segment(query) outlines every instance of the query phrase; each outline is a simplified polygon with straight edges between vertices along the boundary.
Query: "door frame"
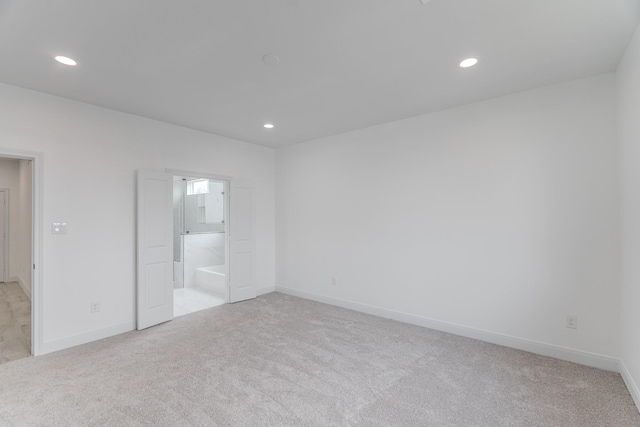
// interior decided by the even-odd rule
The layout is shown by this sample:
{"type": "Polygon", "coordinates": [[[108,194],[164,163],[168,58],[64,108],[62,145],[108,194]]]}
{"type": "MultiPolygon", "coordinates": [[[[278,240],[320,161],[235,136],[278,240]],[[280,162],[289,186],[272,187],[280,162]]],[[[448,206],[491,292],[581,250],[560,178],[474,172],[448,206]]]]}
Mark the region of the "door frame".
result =
{"type": "Polygon", "coordinates": [[[9,256],[9,217],[9,210],[10,188],[0,188],[0,192],[4,193],[4,205],[2,208],[4,212],[4,220],[2,226],[5,234],[3,244],[3,261],[4,269],[2,273],[2,283],[6,283],[8,278],[9,256]]]}
{"type": "Polygon", "coordinates": [[[5,148],[0,148],[0,157],[22,160],[28,160],[32,162],[32,231],[31,254],[32,275],[31,286],[31,354],[37,356],[42,355],[43,339],[42,334],[44,322],[43,297],[43,246],[42,242],[43,200],[43,153],[5,148]]]}
{"type": "Polygon", "coordinates": [[[230,215],[229,196],[232,177],[223,175],[175,169],[167,168],[164,171],[173,177],[178,176],[185,177],[204,178],[212,180],[224,182],[224,211],[225,223],[224,227],[225,239],[225,289],[226,287],[225,303],[228,304],[230,299],[229,278],[229,257],[230,253],[229,242],[229,233],[230,215]]]}

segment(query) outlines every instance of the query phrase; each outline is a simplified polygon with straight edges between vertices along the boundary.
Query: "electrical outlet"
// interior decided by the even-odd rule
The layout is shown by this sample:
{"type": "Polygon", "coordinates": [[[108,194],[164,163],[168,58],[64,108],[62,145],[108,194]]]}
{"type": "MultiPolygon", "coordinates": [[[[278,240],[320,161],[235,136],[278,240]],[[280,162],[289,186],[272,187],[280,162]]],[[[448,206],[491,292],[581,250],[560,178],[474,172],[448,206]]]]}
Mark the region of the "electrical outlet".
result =
{"type": "Polygon", "coordinates": [[[91,302],[90,311],[92,313],[96,313],[100,311],[100,302],[98,301],[94,301],[96,302],[91,302]]]}
{"type": "Polygon", "coordinates": [[[336,279],[337,278],[333,277],[331,279],[331,284],[332,286],[336,286],[337,284],[336,279]]]}
{"type": "Polygon", "coordinates": [[[566,322],[566,327],[572,329],[577,329],[577,316],[575,315],[567,315],[566,322]]]}

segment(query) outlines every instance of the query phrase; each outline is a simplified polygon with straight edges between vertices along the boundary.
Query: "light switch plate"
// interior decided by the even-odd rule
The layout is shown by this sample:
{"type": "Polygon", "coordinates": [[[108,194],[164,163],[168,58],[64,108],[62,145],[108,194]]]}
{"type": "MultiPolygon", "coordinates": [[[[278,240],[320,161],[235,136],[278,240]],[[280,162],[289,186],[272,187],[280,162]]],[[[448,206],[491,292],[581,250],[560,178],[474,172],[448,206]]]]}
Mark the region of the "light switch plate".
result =
{"type": "Polygon", "coordinates": [[[52,225],[52,234],[67,234],[67,223],[65,222],[53,222],[52,225]]]}

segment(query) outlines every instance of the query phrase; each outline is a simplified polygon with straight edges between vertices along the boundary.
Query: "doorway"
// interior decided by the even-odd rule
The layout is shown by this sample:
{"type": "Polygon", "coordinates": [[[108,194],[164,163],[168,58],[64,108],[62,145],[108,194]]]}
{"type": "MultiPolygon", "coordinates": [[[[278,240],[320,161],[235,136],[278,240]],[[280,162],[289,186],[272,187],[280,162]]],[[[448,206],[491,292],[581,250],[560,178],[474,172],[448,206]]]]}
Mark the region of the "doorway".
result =
{"type": "Polygon", "coordinates": [[[37,232],[35,217],[39,204],[36,197],[38,169],[35,163],[40,164],[38,156],[27,154],[0,150],[0,364],[32,355],[39,355],[39,314],[38,309],[40,302],[39,281],[36,272],[35,239],[37,232]]]}
{"type": "Polygon", "coordinates": [[[181,316],[227,303],[229,294],[227,281],[228,235],[227,223],[228,213],[227,191],[228,180],[216,179],[200,176],[173,175],[173,249],[174,317],[181,316]]]}
{"type": "MultiPolygon", "coordinates": [[[[136,314],[138,331],[174,319],[174,313],[174,192],[174,176],[225,182],[227,186],[223,186],[226,215],[223,222],[226,236],[225,274],[227,302],[233,303],[255,298],[256,294],[255,273],[254,192],[252,183],[226,177],[207,176],[207,174],[170,170],[164,172],[149,170],[139,170],[137,180],[137,307],[136,314]]],[[[200,215],[207,214],[201,210],[200,215]]]]}

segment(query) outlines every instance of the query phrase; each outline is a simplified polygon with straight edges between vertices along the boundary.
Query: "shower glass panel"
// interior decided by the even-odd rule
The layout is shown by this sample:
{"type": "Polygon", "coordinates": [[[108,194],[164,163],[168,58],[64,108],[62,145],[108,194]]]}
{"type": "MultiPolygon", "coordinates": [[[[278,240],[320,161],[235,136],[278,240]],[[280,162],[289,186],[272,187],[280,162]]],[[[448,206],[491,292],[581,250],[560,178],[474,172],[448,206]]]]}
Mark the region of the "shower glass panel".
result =
{"type": "Polygon", "coordinates": [[[224,232],[224,186],[223,182],[214,181],[206,179],[186,179],[184,182],[185,188],[183,200],[183,234],[204,233],[219,233],[224,232]]]}
{"type": "Polygon", "coordinates": [[[182,262],[181,247],[181,237],[183,230],[183,213],[184,183],[182,179],[178,177],[174,177],[173,188],[173,235],[174,261],[178,262],[182,262]]]}
{"type": "Polygon", "coordinates": [[[224,183],[207,179],[197,178],[174,177],[173,201],[174,261],[182,262],[181,236],[185,234],[214,233],[223,233],[225,223],[224,214],[225,210],[224,203],[224,183]]]}

